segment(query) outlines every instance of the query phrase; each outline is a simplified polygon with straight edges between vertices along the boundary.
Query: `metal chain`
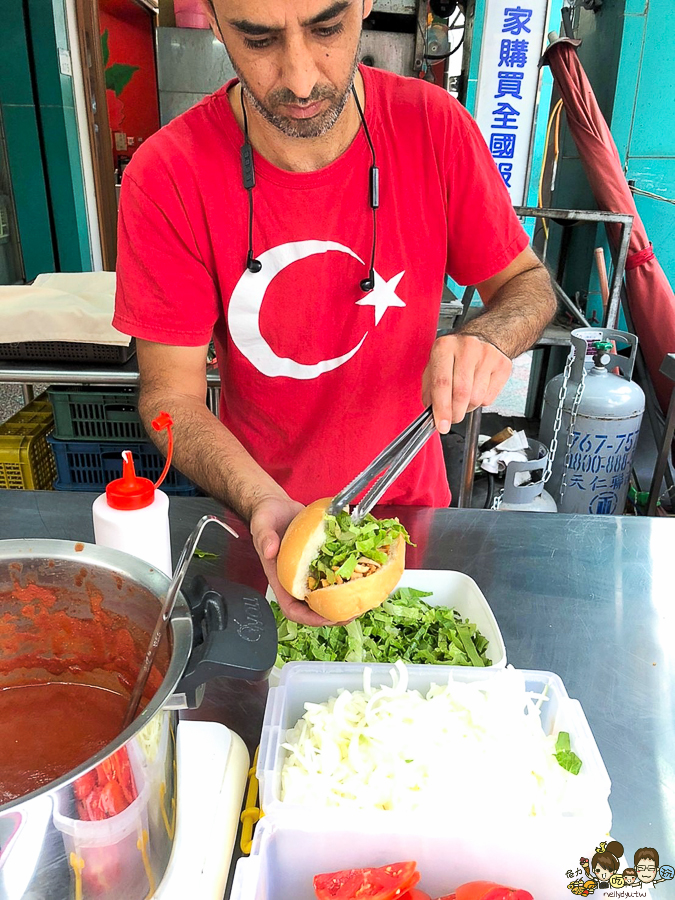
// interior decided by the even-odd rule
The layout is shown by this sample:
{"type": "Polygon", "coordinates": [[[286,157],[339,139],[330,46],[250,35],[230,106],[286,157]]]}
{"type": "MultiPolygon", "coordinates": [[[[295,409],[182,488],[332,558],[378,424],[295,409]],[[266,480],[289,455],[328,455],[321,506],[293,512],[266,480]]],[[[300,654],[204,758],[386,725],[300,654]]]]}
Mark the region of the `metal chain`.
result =
{"type": "Polygon", "coordinates": [[[564,497],[566,486],[566,477],[571,458],[571,453],[574,436],[574,432],[578,411],[583,395],[586,377],[586,369],[584,365],[581,372],[581,377],[573,402],[570,415],[569,429],[567,439],[566,452],[561,479],[560,490],[560,498],[561,504],[564,497]]]}
{"type": "Polygon", "coordinates": [[[548,460],[543,479],[544,485],[551,479],[553,462],[557,452],[559,434],[562,423],[563,408],[575,355],[574,347],[572,346],[566,362],[564,370],[558,398],[558,404],[555,415],[553,434],[551,441],[548,460]]]}

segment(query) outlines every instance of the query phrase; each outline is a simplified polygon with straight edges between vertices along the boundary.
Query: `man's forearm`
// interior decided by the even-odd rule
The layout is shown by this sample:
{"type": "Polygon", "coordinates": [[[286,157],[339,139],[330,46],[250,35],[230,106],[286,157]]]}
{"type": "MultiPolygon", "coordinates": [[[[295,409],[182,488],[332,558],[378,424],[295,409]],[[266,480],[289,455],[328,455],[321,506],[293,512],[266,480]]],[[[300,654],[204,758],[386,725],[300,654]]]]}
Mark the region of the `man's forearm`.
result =
{"type": "Polygon", "coordinates": [[[517,275],[503,285],[491,299],[485,311],[462,327],[458,333],[475,336],[491,343],[512,360],[534,345],[556,312],[557,306],[549,275],[543,266],[539,265],[517,275]]]}
{"type": "Polygon", "coordinates": [[[204,403],[193,397],[172,393],[170,397],[160,388],[143,388],[139,400],[139,413],[154,443],[165,453],[167,448],[166,432],[156,433],[150,423],[162,410],[166,410],[173,419],[174,450],[173,459],[176,466],[211,496],[225,503],[249,522],[255,505],[266,497],[286,498],[287,494],[255,461],[233,434],[211,413],[204,403]]]}

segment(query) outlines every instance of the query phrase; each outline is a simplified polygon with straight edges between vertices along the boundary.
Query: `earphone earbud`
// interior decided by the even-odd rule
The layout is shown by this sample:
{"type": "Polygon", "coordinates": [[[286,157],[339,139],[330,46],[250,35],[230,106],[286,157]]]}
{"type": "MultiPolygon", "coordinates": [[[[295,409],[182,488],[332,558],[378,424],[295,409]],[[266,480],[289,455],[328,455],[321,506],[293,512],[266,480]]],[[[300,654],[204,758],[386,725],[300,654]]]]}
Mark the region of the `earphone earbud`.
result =
{"type": "Polygon", "coordinates": [[[252,252],[250,252],[247,259],[247,263],[246,267],[250,272],[255,274],[261,271],[262,267],[261,261],[253,257],[252,252]]]}
{"type": "MultiPolygon", "coordinates": [[[[363,129],[371,154],[372,164],[369,170],[369,203],[372,213],[373,235],[370,264],[368,276],[360,281],[360,289],[366,293],[375,289],[375,262],[377,242],[377,210],[380,204],[379,191],[379,170],[377,166],[375,151],[366,120],[354,84],[351,89],[363,129]]],[[[243,186],[248,194],[249,207],[248,216],[248,251],[246,265],[248,271],[255,274],[262,270],[262,263],[253,255],[253,190],[255,186],[255,172],[253,152],[249,139],[247,110],[244,101],[244,92],[242,87],[241,96],[241,103],[244,131],[244,143],[241,148],[241,166],[243,186]]]]}

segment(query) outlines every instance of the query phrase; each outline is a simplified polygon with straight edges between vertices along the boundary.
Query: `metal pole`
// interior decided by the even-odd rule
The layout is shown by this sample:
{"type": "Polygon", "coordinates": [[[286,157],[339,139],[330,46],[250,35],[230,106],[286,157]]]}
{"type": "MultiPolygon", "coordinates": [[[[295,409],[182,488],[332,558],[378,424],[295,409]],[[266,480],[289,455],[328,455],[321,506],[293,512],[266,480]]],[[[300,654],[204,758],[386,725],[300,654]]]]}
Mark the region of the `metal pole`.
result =
{"type": "Polygon", "coordinates": [[[573,317],[585,327],[592,327],[590,323],[573,301],[568,296],[556,280],[553,280],[552,283],[554,291],[557,296],[573,317]]]}
{"type": "Polygon", "coordinates": [[[665,473],[672,442],[675,434],[675,388],[672,394],[666,421],[663,441],[655,467],[649,495],[647,510],[647,516],[655,516],[657,505],[665,473]]]}
{"type": "Polygon", "coordinates": [[[458,501],[458,508],[471,508],[476,459],[482,414],[482,409],[480,407],[467,414],[464,448],[464,454],[462,466],[462,477],[458,501]]]}
{"type": "MultiPolygon", "coordinates": [[[[663,439],[655,467],[648,500],[647,515],[651,516],[655,515],[662,484],[668,464],[668,459],[675,434],[675,388],[674,386],[666,418],[663,439]]],[[[665,359],[660,371],[668,375],[667,367],[672,368],[675,375],[675,354],[669,354],[665,359]]]]}
{"type": "Polygon", "coordinates": [[[34,389],[32,385],[24,383],[21,386],[24,405],[30,403],[34,398],[34,389]]]}
{"type": "Polygon", "coordinates": [[[207,391],[207,406],[216,417],[219,417],[220,393],[220,385],[209,385],[207,391]]]}
{"type": "Polygon", "coordinates": [[[630,224],[629,222],[622,223],[622,233],[614,269],[607,315],[605,327],[612,328],[617,328],[621,296],[621,290],[625,271],[625,267],[628,255],[633,223],[631,218],[630,224]]]}

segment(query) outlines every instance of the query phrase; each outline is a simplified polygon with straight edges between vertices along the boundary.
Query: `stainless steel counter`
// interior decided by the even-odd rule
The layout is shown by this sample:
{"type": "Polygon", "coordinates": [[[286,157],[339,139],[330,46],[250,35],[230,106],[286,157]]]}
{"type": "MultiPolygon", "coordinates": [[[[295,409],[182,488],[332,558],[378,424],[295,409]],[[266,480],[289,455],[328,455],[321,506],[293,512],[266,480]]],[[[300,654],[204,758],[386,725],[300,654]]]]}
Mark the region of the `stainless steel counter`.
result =
{"type": "MultiPolygon", "coordinates": [[[[455,568],[473,576],[486,596],[503,632],[509,662],[517,667],[550,670],[561,676],[571,696],[581,701],[612,780],[613,835],[631,852],[642,846],[656,847],[663,863],[675,865],[675,583],[675,522],[661,519],[577,516],[459,510],[397,510],[419,546],[409,550],[408,568],[455,568]]],[[[0,538],[45,537],[92,541],[91,506],[93,495],[41,492],[0,492],[0,538]]],[[[210,684],[202,708],[191,716],[219,720],[241,734],[251,750],[257,742],[265,700],[265,687],[220,680],[210,684]]],[[[266,585],[247,531],[229,512],[227,520],[241,529],[242,538],[224,543],[220,530],[205,531],[200,547],[221,554],[216,561],[194,560],[193,573],[218,572],[262,590],[266,585]]],[[[217,503],[206,498],[171,499],[171,527],[175,554],[202,513],[223,511],[217,503]]]]}

